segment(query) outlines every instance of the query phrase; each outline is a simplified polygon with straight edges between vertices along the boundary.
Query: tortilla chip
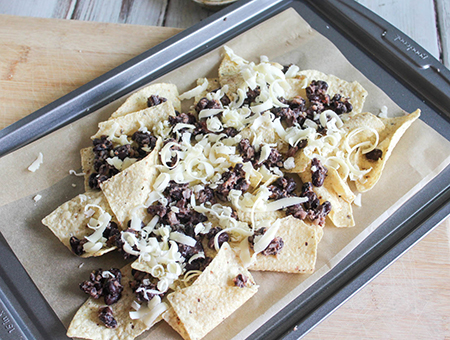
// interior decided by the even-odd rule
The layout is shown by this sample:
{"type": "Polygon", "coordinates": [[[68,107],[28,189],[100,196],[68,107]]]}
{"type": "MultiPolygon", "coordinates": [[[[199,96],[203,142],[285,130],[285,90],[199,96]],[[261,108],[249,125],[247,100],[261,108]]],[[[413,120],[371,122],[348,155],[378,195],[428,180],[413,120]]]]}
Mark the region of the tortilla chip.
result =
{"type": "Polygon", "coordinates": [[[299,96],[305,99],[306,100],[307,99],[306,92],[306,87],[310,84],[306,84],[306,77],[307,76],[303,75],[301,76],[297,76],[297,78],[287,78],[286,80],[290,87],[285,93],[285,99],[290,100],[291,100],[295,97],[299,96]]]}
{"type": "Polygon", "coordinates": [[[258,138],[258,144],[277,144],[276,148],[282,153],[286,153],[288,151],[289,145],[279,137],[271,123],[265,120],[258,128],[256,131],[249,126],[243,129],[240,133],[243,139],[248,139],[253,146],[255,138],[258,138]]]}
{"type": "Polygon", "coordinates": [[[236,253],[232,250],[228,243],[224,243],[214,259],[192,285],[192,286],[178,290],[168,295],[168,299],[171,304],[173,309],[165,313],[162,317],[185,339],[200,339],[213,329],[256,293],[257,287],[251,274],[243,265],[236,253]],[[248,278],[245,288],[236,287],[233,280],[239,273],[248,278]]]}
{"type": "Polygon", "coordinates": [[[305,171],[309,165],[311,160],[308,156],[307,157],[301,148],[294,156],[294,164],[295,164],[294,168],[290,169],[286,169],[286,172],[291,173],[301,173],[305,171]]]}
{"type": "MultiPolygon", "coordinates": [[[[81,240],[86,236],[90,235],[95,231],[87,227],[87,225],[91,217],[98,217],[98,209],[93,209],[96,213],[92,216],[88,217],[84,214],[86,205],[90,204],[94,204],[99,206],[107,212],[113,215],[111,210],[105,197],[101,191],[90,191],[77,196],[71,200],[63,204],[42,220],[42,223],[48,227],[55,235],[68,249],[72,251],[70,243],[70,238],[74,236],[81,240]]],[[[80,256],[85,258],[95,256],[100,256],[115,249],[117,247],[113,247],[103,248],[94,253],[85,253],[80,256]]]]}
{"type": "MultiPolygon", "coordinates": [[[[328,167],[328,171],[322,186],[318,187],[314,187],[314,191],[317,195],[321,203],[325,201],[330,201],[332,208],[328,216],[328,217],[336,227],[351,227],[355,225],[351,204],[354,200],[355,196],[348,186],[347,182],[341,179],[338,172],[334,168],[328,167]]],[[[308,170],[300,174],[299,175],[303,182],[312,182],[312,172],[308,170]]]]}
{"type": "MultiPolygon", "coordinates": [[[[152,189],[152,185],[158,175],[158,171],[155,166],[158,161],[158,155],[160,146],[162,141],[159,139],[154,150],[143,159],[133,164],[132,165],[101,184],[101,188],[106,198],[120,225],[125,226],[132,216],[134,208],[141,206],[145,203],[152,189]]],[[[142,214],[138,216],[143,220],[147,216],[141,208],[138,213],[142,214]]]]}
{"type": "MultiPolygon", "coordinates": [[[[131,309],[132,302],[136,299],[135,295],[130,287],[130,282],[134,280],[131,274],[131,268],[129,265],[121,269],[122,275],[122,284],[124,288],[120,300],[116,303],[110,306],[112,308],[114,317],[117,322],[117,327],[114,329],[108,328],[99,320],[98,315],[99,308],[106,306],[104,302],[103,298],[97,299],[89,298],[80,308],[75,315],[69,326],[67,333],[67,337],[72,337],[96,340],[126,340],[133,339],[151,327],[147,326],[144,322],[138,319],[134,320],[130,318],[129,313],[131,309]]],[[[154,324],[163,318],[160,317],[155,320],[154,324]]]]}
{"type": "Polygon", "coordinates": [[[277,234],[284,241],[284,245],[280,252],[276,255],[270,255],[266,256],[261,254],[257,254],[257,261],[249,266],[248,270],[265,271],[272,271],[292,273],[312,273],[315,268],[317,253],[317,249],[318,243],[322,237],[323,231],[320,227],[307,224],[301,220],[297,219],[292,216],[289,216],[282,219],[277,234]]]}
{"type": "Polygon", "coordinates": [[[233,279],[240,273],[248,278],[248,287],[255,285],[254,279],[248,270],[244,268],[243,264],[237,254],[233,251],[228,243],[224,243],[215,257],[193,284],[194,285],[215,285],[223,287],[234,287],[233,279]]]}
{"type": "MultiPolygon", "coordinates": [[[[208,82],[208,86],[207,87],[204,91],[194,97],[194,105],[196,105],[202,98],[206,97],[207,94],[221,87],[218,78],[206,78],[208,82]]],[[[202,85],[205,78],[200,78],[196,80],[196,85],[202,85]]]]}
{"type": "Polygon", "coordinates": [[[151,130],[157,123],[167,121],[170,116],[175,116],[174,106],[169,102],[164,102],[164,103],[145,109],[99,123],[99,130],[91,139],[99,138],[104,135],[109,136],[113,135],[115,133],[117,137],[124,134],[130,136],[144,126],[151,130]]]}
{"type": "MultiPolygon", "coordinates": [[[[255,211],[255,215],[254,216],[255,222],[264,221],[266,221],[270,223],[274,222],[278,219],[285,217],[285,213],[280,210],[276,211],[268,212],[259,211],[255,211]]],[[[251,212],[245,212],[241,210],[237,210],[237,213],[239,221],[245,222],[251,225],[252,223],[251,216],[251,212]]]]}
{"type": "Polygon", "coordinates": [[[173,308],[169,308],[163,315],[163,319],[178,333],[180,334],[183,339],[190,339],[189,335],[180,319],[173,308]]]}
{"type": "MultiPolygon", "coordinates": [[[[364,112],[355,115],[351,117],[351,118],[344,122],[342,129],[348,133],[358,128],[365,127],[371,128],[375,130],[380,133],[385,127],[381,119],[375,115],[369,112],[364,112]]],[[[361,142],[371,138],[374,135],[368,131],[362,131],[354,136],[358,139],[353,139],[348,142],[353,145],[361,142]]]]}
{"type": "Polygon", "coordinates": [[[404,133],[415,120],[419,118],[420,114],[420,110],[419,109],[408,115],[392,118],[380,118],[385,127],[380,134],[380,140],[377,149],[379,149],[383,152],[381,158],[377,161],[372,161],[368,159],[360,153],[358,154],[357,163],[362,170],[364,170],[372,168],[371,171],[364,175],[362,179],[356,182],[356,187],[359,192],[364,192],[370,190],[378,181],[384,168],[386,163],[390,156],[394,148],[404,133]]]}
{"type": "Polygon", "coordinates": [[[223,287],[212,285],[195,285],[175,292],[169,295],[168,298],[174,310],[184,327],[187,333],[185,339],[196,340],[202,339],[203,337],[239,308],[257,292],[256,288],[223,287]]]}
{"type": "Polygon", "coordinates": [[[362,85],[355,81],[350,83],[337,77],[333,75],[328,75],[316,70],[303,70],[298,73],[299,76],[304,76],[303,81],[304,81],[303,86],[305,88],[309,85],[311,81],[316,80],[322,80],[328,83],[328,87],[327,94],[329,94],[331,98],[336,94],[340,94],[343,98],[350,98],[350,102],[353,107],[352,113],[358,113],[362,112],[365,100],[368,94],[366,90],[362,86],[362,85]]]}
{"type": "Polygon", "coordinates": [[[261,142],[265,143],[266,144],[276,144],[279,140],[278,134],[277,134],[272,126],[269,122],[265,121],[264,122],[261,126],[260,125],[256,131],[252,129],[251,130],[251,126],[249,126],[243,129],[240,133],[242,137],[242,139],[248,139],[252,144],[256,134],[262,136],[261,142]]]}
{"type": "Polygon", "coordinates": [[[148,86],[140,90],[129,97],[117,110],[117,111],[112,114],[111,118],[115,118],[127,115],[127,114],[138,111],[148,108],[147,102],[148,98],[152,95],[157,95],[166,98],[173,106],[177,111],[181,111],[180,101],[178,98],[178,90],[175,84],[161,83],[156,83],[148,86]]]}
{"type": "Polygon", "coordinates": [[[94,167],[94,163],[95,155],[93,151],[93,147],[89,147],[87,148],[81,149],[80,153],[81,157],[82,172],[84,173],[84,183],[85,191],[89,191],[93,189],[89,186],[89,179],[92,173],[95,173],[94,167]]]}
{"type": "Polygon", "coordinates": [[[228,84],[228,90],[227,95],[229,95],[230,99],[234,101],[234,97],[230,97],[237,93],[237,89],[244,83],[244,79],[240,73],[240,66],[232,60],[226,53],[219,67],[219,71],[218,72],[219,76],[219,80],[221,87],[228,84]]]}

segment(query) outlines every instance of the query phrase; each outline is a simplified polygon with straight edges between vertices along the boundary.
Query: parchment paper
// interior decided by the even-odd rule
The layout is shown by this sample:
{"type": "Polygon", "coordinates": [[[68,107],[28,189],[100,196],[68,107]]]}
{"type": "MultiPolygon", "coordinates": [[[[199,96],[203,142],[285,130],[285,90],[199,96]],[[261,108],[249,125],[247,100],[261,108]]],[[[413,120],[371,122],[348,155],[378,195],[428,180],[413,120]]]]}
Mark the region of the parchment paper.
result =
{"type": "MultiPolygon", "coordinates": [[[[126,263],[116,254],[107,254],[101,258],[82,259],[75,256],[57,240],[49,230],[39,222],[59,205],[84,191],[82,178],[69,175],[69,169],[80,169],[79,149],[91,145],[89,137],[96,132],[98,122],[107,119],[123,100],[122,99],[60,130],[0,159],[1,176],[0,211],[3,220],[0,230],[35,283],[66,327],[76,311],[86,298],[78,287],[78,283],[86,279],[90,271],[97,268],[121,267],[126,263]],[[36,158],[39,152],[44,153],[44,163],[35,174],[26,169],[36,158]],[[32,198],[39,193],[43,198],[36,203],[32,198]]],[[[362,196],[363,208],[354,207],[356,227],[343,229],[326,226],[324,237],[320,244],[316,272],[311,275],[303,275],[272,273],[254,273],[255,280],[260,286],[259,292],[240,309],[208,335],[205,339],[241,339],[250,334],[291,301],[341,260],[371,232],[406,201],[448,165],[450,161],[450,143],[422,121],[416,121],[407,132],[397,146],[387,164],[381,179],[375,188],[362,196]]],[[[403,114],[402,110],[385,94],[367,79],[347,61],[333,44],[313,30],[294,10],[290,9],[265,22],[227,43],[239,55],[247,59],[257,61],[261,54],[283,64],[295,63],[302,69],[315,69],[338,76],[349,81],[357,80],[365,87],[369,94],[364,110],[378,113],[381,105],[386,105],[391,116],[403,114]]],[[[163,77],[160,81],[168,81],[179,85],[180,93],[193,86],[197,77],[217,76],[217,69],[221,59],[222,49],[218,49],[163,77]]],[[[163,322],[139,338],[152,339],[178,338],[177,334],[163,322]]]]}

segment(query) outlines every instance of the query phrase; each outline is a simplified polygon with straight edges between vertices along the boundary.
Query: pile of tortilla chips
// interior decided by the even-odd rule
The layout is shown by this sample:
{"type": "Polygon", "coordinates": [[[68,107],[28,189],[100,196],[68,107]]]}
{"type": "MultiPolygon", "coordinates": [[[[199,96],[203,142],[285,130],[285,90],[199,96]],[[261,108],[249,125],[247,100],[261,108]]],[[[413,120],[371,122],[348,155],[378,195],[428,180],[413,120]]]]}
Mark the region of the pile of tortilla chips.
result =
{"type": "Polygon", "coordinates": [[[93,147],[81,150],[86,192],[63,204],[42,221],[72,251],[71,238],[85,240],[83,257],[100,256],[117,248],[116,244],[109,244],[102,233],[111,222],[117,224],[129,252],[138,259],[122,268],[122,283],[124,287],[121,299],[111,306],[117,323],[117,328],[108,328],[98,320],[98,311],[104,304],[102,299],[96,300],[89,298],[76,314],[68,330],[67,336],[90,339],[133,339],[163,319],[185,339],[201,339],[255,294],[259,288],[249,271],[272,271],[292,273],[313,273],[315,266],[318,245],[324,234],[324,227],[307,218],[299,219],[285,213],[287,207],[304,202],[304,197],[288,197],[273,201],[269,187],[280,177],[294,178],[299,184],[313,181],[312,158],[318,159],[328,171],[322,185],[313,188],[321,203],[328,201],[332,207],[326,219],[326,226],[351,227],[355,225],[351,208],[361,193],[371,189],[376,184],[393,149],[405,131],[420,115],[419,111],[396,118],[380,117],[362,110],[367,93],[358,82],[351,83],[314,70],[301,70],[295,65],[285,67],[261,57],[261,63],[247,62],[225,47],[225,55],[218,72],[218,79],[198,79],[196,88],[181,95],[174,84],[153,84],[132,95],[107,121],[99,123],[99,130],[91,139],[106,137],[115,145],[131,144],[135,132],[149,132],[158,139],[154,148],[140,159],[110,157],[107,162],[115,167],[116,174],[100,184],[101,190],[94,190],[89,186],[90,178],[95,175],[93,147]],[[212,261],[202,270],[185,270],[187,262],[178,251],[178,246],[184,243],[193,247],[192,238],[173,230],[146,211],[149,205],[164,202],[164,190],[170,181],[189,184],[193,191],[188,203],[193,211],[207,215],[208,221],[195,225],[195,235],[206,235],[215,226],[230,235],[228,242],[219,245],[217,234],[212,248],[205,245],[197,257],[212,257],[212,261]],[[352,110],[340,115],[328,110],[302,125],[287,126],[274,116],[270,109],[287,107],[286,101],[301,97],[308,103],[306,89],[313,80],[328,83],[327,93],[331,98],[337,94],[351,102],[352,110]],[[224,174],[242,163],[248,190],[230,190],[226,202],[197,204],[194,193],[207,186],[214,189],[223,183],[224,174]],[[163,297],[157,295],[147,303],[138,304],[129,283],[133,281],[132,269],[152,274],[163,297]],[[243,160],[238,144],[245,137],[259,153],[261,160],[267,159],[270,150],[275,149],[285,156],[283,167],[255,166],[243,160]],[[198,139],[193,132],[200,126],[186,123],[172,123],[181,111],[181,102],[194,98],[190,111],[206,130],[198,139]],[[263,251],[276,238],[282,238],[282,248],[275,255],[264,255],[263,251]],[[217,106],[195,111],[196,105],[205,99],[217,106]],[[147,101],[150,96],[167,99],[149,107],[147,101]],[[379,155],[374,161],[365,155],[376,149],[379,155]],[[256,88],[259,92],[252,101],[245,101],[256,88]],[[295,147],[299,150],[288,158],[286,152],[295,147]],[[232,128],[237,134],[233,136],[222,132],[232,128]],[[178,138],[176,148],[171,147],[174,136],[178,138]],[[263,236],[254,233],[262,228],[266,228],[263,236]],[[245,278],[241,284],[236,283],[237,277],[245,278]],[[255,237],[251,245],[248,237],[255,237]]]}

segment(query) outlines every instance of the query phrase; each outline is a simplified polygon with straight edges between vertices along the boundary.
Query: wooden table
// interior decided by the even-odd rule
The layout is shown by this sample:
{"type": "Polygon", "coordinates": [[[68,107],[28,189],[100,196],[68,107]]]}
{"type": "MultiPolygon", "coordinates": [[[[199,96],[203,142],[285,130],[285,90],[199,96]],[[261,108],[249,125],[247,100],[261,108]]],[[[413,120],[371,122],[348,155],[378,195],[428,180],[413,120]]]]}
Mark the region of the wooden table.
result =
{"type": "MultiPolygon", "coordinates": [[[[0,15],[0,129],[54,100],[162,41],[213,13],[185,0],[49,0],[37,2],[30,0],[0,0],[0,14],[93,21],[97,23],[84,23],[79,21],[52,20],[0,15]],[[171,27],[173,28],[115,25],[118,23],[171,27]],[[89,34],[95,30],[96,35],[89,34]]],[[[306,339],[450,339],[450,223],[448,219],[439,226],[392,266],[379,276],[306,336],[306,339]]],[[[450,0],[423,0],[412,3],[408,0],[360,0],[359,2],[373,10],[409,35],[449,68],[450,64],[450,0]]]]}

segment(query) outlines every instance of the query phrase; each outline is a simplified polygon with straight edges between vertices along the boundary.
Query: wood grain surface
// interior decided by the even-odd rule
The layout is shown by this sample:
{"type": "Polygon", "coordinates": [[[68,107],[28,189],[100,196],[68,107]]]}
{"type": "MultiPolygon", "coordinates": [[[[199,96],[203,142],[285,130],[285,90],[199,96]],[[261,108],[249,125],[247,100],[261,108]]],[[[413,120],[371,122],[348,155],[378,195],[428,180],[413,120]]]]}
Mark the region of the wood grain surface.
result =
{"type": "MultiPolygon", "coordinates": [[[[7,14],[48,18],[72,19],[76,20],[158,26],[185,28],[189,27],[214,13],[210,10],[200,7],[190,0],[45,0],[41,1],[29,0],[0,0],[0,14],[7,14]]],[[[450,67],[450,0],[422,0],[418,1],[404,0],[355,0],[367,7],[407,34],[448,67],[450,67]]]]}
{"type": "Polygon", "coordinates": [[[179,32],[178,28],[168,28],[88,22],[45,19],[0,15],[0,42],[2,47],[0,53],[0,129],[5,127],[99,76],[179,32]],[[90,32],[96,32],[95,36],[90,32]]]}
{"type": "MultiPolygon", "coordinates": [[[[3,127],[26,115],[173,35],[180,29],[100,23],[85,23],[77,21],[51,20],[0,15],[0,46],[0,126],[3,127]],[[96,35],[90,34],[95,29],[96,35]]],[[[305,339],[450,339],[450,222],[446,220],[416,246],[307,335],[305,339]]],[[[85,1],[69,1],[67,6],[58,1],[53,1],[55,9],[69,13],[94,11],[93,2],[85,1]]],[[[186,21],[181,16],[172,15],[169,19],[178,24],[186,21]]],[[[115,6],[109,14],[104,13],[105,17],[121,15],[115,6]]],[[[176,1],[168,1],[164,11],[170,11],[170,6],[176,1]]],[[[191,5],[189,1],[184,1],[185,9],[191,5]]],[[[133,1],[133,7],[144,2],[133,1]]],[[[48,13],[48,9],[43,8],[42,13],[48,13]]],[[[124,18],[122,22],[128,22],[129,18],[124,18]]],[[[163,21],[169,18],[164,14],[163,21]]],[[[118,1],[109,3],[127,3],[118,1]]],[[[178,3],[183,7],[183,0],[178,3]]]]}

